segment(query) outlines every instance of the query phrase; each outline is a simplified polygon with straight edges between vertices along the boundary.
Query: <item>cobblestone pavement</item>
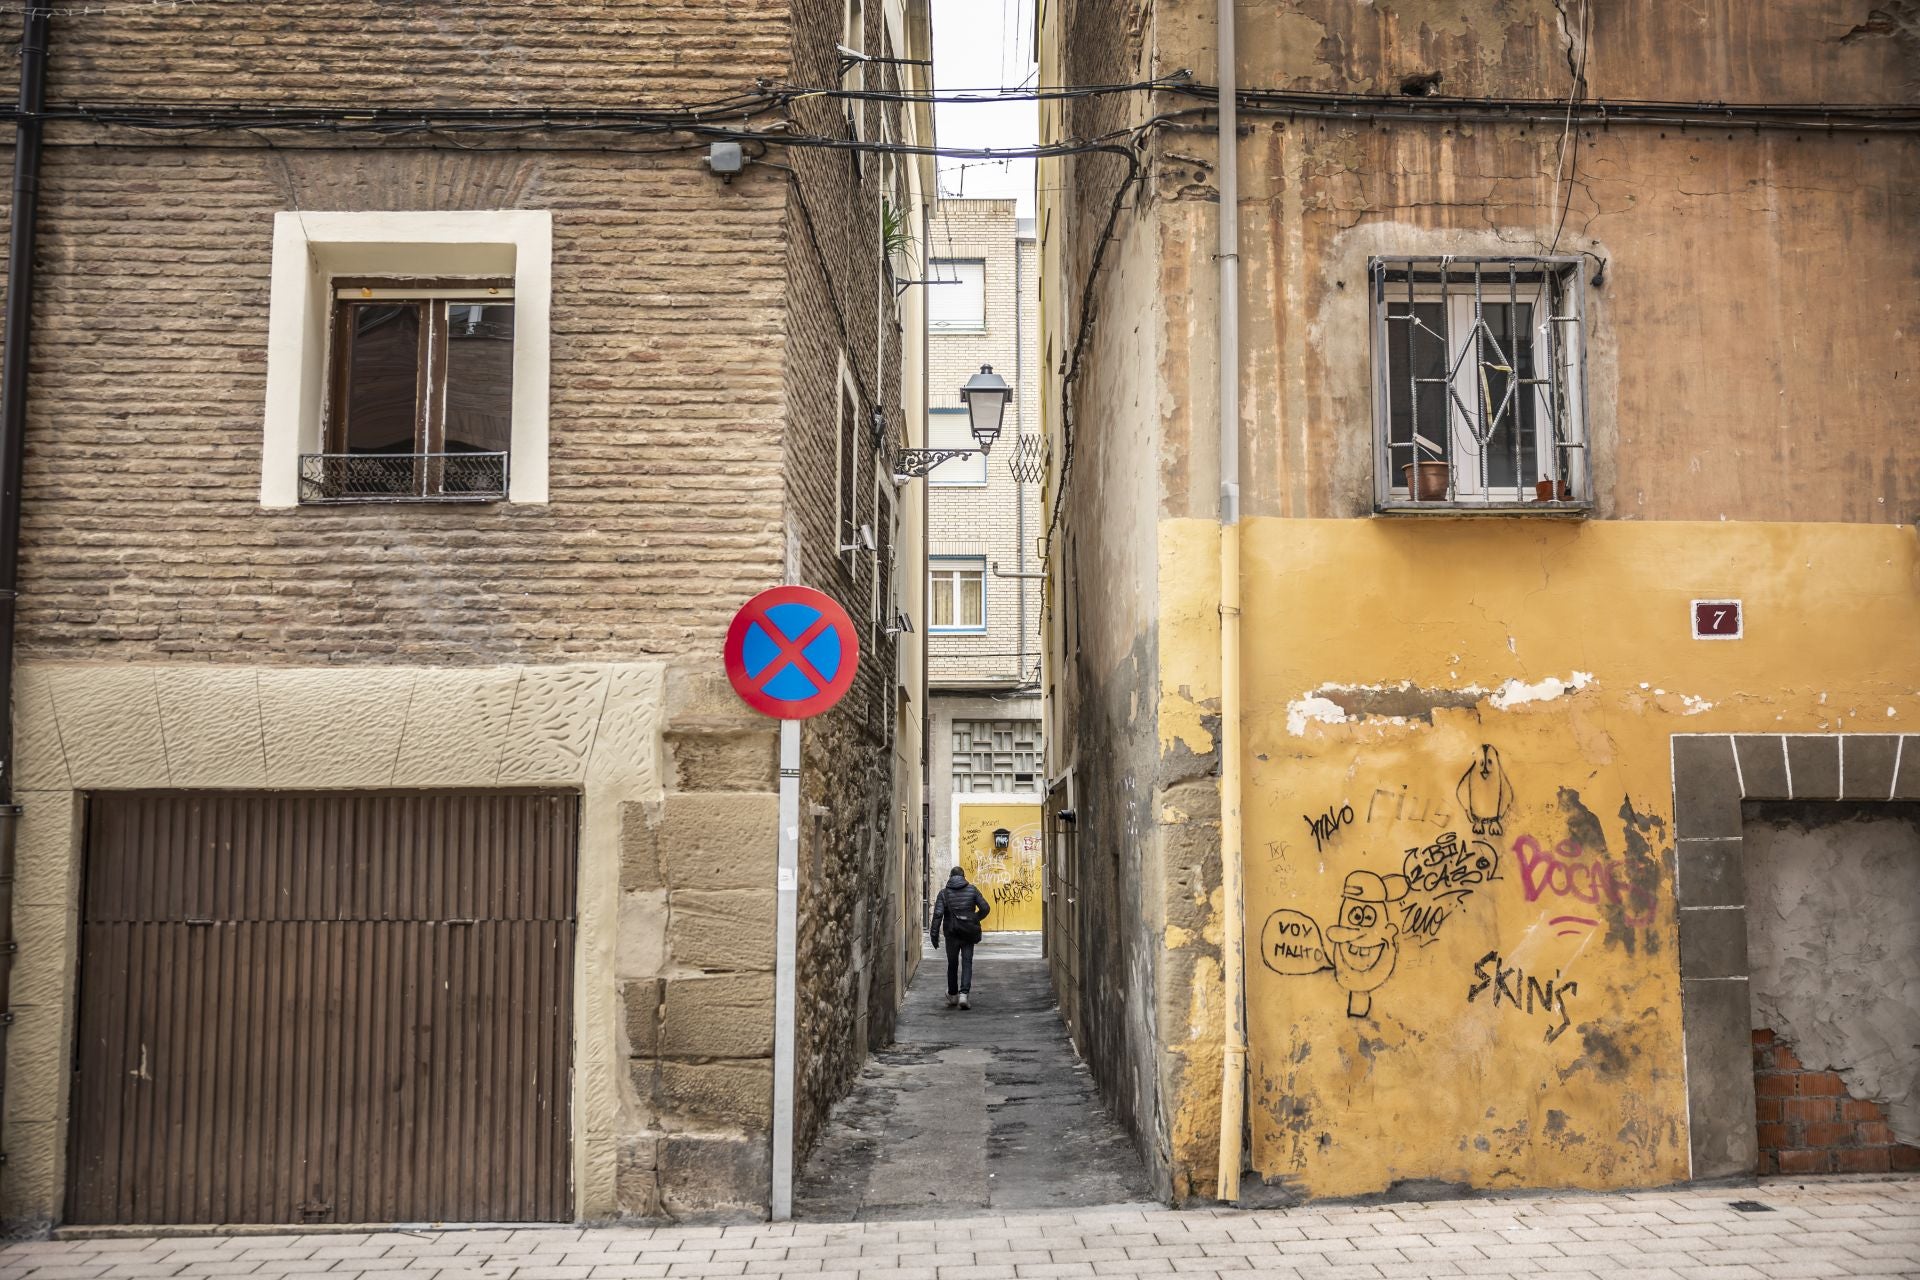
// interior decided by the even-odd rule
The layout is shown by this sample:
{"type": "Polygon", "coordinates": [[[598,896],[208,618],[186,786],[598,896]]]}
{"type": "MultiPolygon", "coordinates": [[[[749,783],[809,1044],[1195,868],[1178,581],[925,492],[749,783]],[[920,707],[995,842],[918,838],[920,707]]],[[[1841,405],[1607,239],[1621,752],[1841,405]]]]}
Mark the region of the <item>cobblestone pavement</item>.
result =
{"type": "Polygon", "coordinates": [[[1634,1194],[1513,1196],[1444,1202],[1256,1211],[1167,1209],[1149,1206],[851,1223],[784,1223],[714,1227],[471,1229],[267,1236],[88,1239],[23,1243],[0,1249],[0,1280],[146,1280],[150,1278],[326,1276],[326,1280],[649,1280],[679,1277],[794,1275],[809,1280],[1017,1280],[1099,1276],[1273,1278],[1492,1276],[1687,1278],[1691,1280],[1920,1276],[1920,1180],[1835,1179],[1814,1182],[1770,1180],[1756,1187],[1689,1189],[1634,1194]]]}

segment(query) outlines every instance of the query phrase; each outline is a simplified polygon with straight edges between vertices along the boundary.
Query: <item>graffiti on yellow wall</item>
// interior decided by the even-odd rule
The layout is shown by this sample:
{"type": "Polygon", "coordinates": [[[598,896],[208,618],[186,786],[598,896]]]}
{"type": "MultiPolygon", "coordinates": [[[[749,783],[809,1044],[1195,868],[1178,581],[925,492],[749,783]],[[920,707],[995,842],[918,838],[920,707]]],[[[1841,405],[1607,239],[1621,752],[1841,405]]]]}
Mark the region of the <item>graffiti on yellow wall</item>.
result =
{"type": "MultiPolygon", "coordinates": [[[[1564,745],[1539,739],[1540,721],[1511,727],[1437,718],[1423,740],[1358,744],[1308,767],[1289,760],[1305,796],[1276,796],[1258,821],[1250,900],[1260,963],[1248,988],[1257,1054],[1255,1132],[1259,1162],[1320,1189],[1355,1190],[1410,1175],[1498,1185],[1581,1175],[1522,1170],[1523,1163],[1574,1157],[1599,1134],[1626,1135],[1609,1156],[1613,1165],[1657,1170],[1674,1159],[1679,1133],[1663,1113],[1677,1078],[1643,1054],[1649,1036],[1671,1016],[1670,879],[1664,818],[1642,813],[1621,793],[1617,821],[1588,800],[1608,784],[1563,761],[1564,745]],[[1389,1142],[1343,1100],[1364,1095],[1402,1120],[1400,1137],[1389,1142]],[[1459,1090],[1444,1107],[1416,1108],[1442,1077],[1459,1090]]],[[[1592,1169],[1597,1181],[1621,1175],[1592,1169]]]]}
{"type": "MultiPolygon", "coordinates": [[[[1371,1014],[1373,993],[1383,987],[1396,969],[1402,945],[1425,946],[1437,939],[1442,925],[1478,889],[1501,877],[1499,850],[1485,835],[1498,835],[1514,796],[1494,746],[1485,743],[1458,783],[1464,811],[1476,835],[1470,838],[1448,830],[1429,843],[1405,849],[1397,869],[1386,872],[1352,869],[1344,877],[1333,923],[1322,928],[1311,916],[1289,908],[1274,909],[1262,928],[1260,959],[1276,974],[1298,976],[1331,970],[1339,987],[1347,993],[1347,1016],[1363,1019],[1371,1014]]],[[[1352,804],[1343,802],[1318,817],[1303,815],[1318,851],[1355,817],[1352,804]]]]}
{"type": "Polygon", "coordinates": [[[957,822],[959,865],[987,899],[992,909],[982,928],[988,931],[1039,931],[1042,927],[1042,856],[1041,811],[1038,804],[960,803],[957,822]]]}
{"type": "MultiPolygon", "coordinates": [[[[1659,1185],[1687,1177],[1690,1164],[1675,890],[1673,733],[1911,731],[1920,701],[1884,639],[1920,630],[1920,547],[1909,528],[1750,523],[1320,520],[1254,517],[1242,523],[1244,839],[1249,1168],[1266,1186],[1305,1196],[1368,1195],[1418,1179],[1482,1188],[1659,1185]],[[1691,639],[1692,601],[1733,591],[1745,598],[1745,635],[1735,644],[1691,639]],[[1372,925],[1342,921],[1357,905],[1378,913],[1372,925]],[[1343,973],[1332,951],[1349,943],[1359,950],[1343,973]]],[[[1218,1159],[1224,1022],[1218,964],[1222,896],[1204,873],[1168,888],[1167,973],[1177,976],[1157,1025],[1171,1088],[1167,1135],[1176,1189],[1208,1191],[1218,1159]]],[[[1174,518],[1159,524],[1157,729],[1163,758],[1185,764],[1219,749],[1218,526],[1174,518]]],[[[1211,820],[1202,807],[1182,806],[1183,826],[1161,819],[1167,841],[1211,820]]]]}

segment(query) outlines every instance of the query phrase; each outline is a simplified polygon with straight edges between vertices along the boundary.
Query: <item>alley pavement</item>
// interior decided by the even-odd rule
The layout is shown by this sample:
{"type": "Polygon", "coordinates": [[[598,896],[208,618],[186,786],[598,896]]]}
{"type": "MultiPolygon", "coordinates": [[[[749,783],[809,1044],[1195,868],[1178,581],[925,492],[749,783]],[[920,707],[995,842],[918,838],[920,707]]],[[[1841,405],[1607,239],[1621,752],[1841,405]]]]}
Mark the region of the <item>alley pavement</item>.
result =
{"type": "Polygon", "coordinates": [[[1153,1205],[841,1223],[803,1221],[718,1227],[473,1229],[228,1237],[100,1238],[22,1243],[0,1249],[0,1280],[181,1280],[237,1276],[388,1280],[673,1280],[677,1277],[794,1276],[804,1280],[1046,1280],[1106,1276],[1266,1280],[1452,1276],[1722,1280],[1920,1276],[1920,1181],[1836,1179],[1616,1195],[1556,1195],[1262,1211],[1172,1210],[1153,1205]]]}
{"type": "Polygon", "coordinates": [[[837,1106],[795,1186],[795,1216],[805,1219],[844,1220],[930,1216],[943,1213],[1092,1206],[1149,1200],[1151,1191],[1130,1138],[1106,1111],[1086,1065],[1078,1058],[1058,1017],[1038,934],[987,934],[976,948],[970,1010],[949,1009],[946,1005],[946,951],[925,950],[890,1048],[871,1055],[853,1092],[837,1106]]]}
{"type": "Polygon", "coordinates": [[[658,1280],[792,1276],[796,1280],[1296,1280],[1388,1280],[1395,1277],[1633,1277],[1639,1280],[1796,1280],[1803,1277],[1920,1277],[1920,1180],[1839,1177],[1616,1194],[1518,1194],[1421,1203],[1323,1204],[1277,1210],[1171,1209],[1152,1203],[1130,1142],[1106,1114],[1058,1023],[1035,942],[990,936],[977,958],[972,1011],[944,1008],[944,955],[928,954],[891,1050],[874,1055],[853,1094],[837,1108],[796,1188],[796,1221],[719,1226],[471,1228],[144,1236],[93,1234],[0,1246],[0,1280],[202,1280],[240,1276],[337,1280],[658,1280]]]}

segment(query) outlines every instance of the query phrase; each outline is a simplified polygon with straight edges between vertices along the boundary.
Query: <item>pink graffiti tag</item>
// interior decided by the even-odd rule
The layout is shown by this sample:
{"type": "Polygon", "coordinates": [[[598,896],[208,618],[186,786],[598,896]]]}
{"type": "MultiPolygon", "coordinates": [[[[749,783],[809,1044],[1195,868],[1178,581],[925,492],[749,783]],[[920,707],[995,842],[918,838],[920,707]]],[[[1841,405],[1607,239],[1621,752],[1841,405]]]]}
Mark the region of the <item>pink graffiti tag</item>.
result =
{"type": "MultiPolygon", "coordinates": [[[[1573,840],[1562,841],[1549,853],[1532,836],[1521,836],[1511,846],[1518,862],[1525,900],[1535,903],[1545,891],[1591,904],[1620,907],[1627,926],[1640,928],[1653,922],[1656,903],[1651,889],[1634,882],[1626,866],[1603,856],[1589,859],[1583,846],[1573,840]]],[[[1554,923],[1575,918],[1558,916],[1554,923]]]]}

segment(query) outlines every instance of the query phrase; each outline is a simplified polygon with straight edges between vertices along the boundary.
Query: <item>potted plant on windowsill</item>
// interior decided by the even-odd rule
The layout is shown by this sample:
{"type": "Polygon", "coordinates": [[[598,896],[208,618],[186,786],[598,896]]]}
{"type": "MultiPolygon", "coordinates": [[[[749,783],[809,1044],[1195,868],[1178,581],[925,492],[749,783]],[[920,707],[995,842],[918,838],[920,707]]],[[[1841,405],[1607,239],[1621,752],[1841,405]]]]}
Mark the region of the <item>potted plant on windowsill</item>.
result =
{"type": "Polygon", "coordinates": [[[1440,502],[1448,499],[1450,487],[1450,462],[1444,461],[1442,447],[1416,432],[1414,438],[1416,461],[1403,465],[1402,470],[1407,489],[1414,500],[1424,502],[1440,502]],[[1431,455],[1428,459],[1419,457],[1422,450],[1431,455]]]}

